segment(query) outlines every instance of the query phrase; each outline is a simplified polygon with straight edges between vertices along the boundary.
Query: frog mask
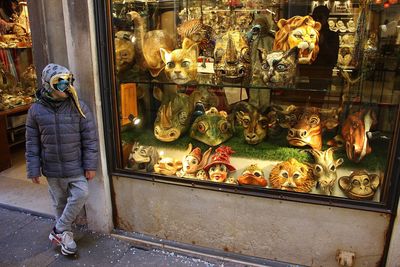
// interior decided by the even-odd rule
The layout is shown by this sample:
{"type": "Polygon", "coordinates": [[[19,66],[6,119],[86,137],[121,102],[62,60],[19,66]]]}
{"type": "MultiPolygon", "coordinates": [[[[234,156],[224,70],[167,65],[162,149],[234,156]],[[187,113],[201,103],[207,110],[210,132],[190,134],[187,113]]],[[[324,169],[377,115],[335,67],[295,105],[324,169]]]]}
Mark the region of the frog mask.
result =
{"type": "Polygon", "coordinates": [[[192,125],[190,131],[190,137],[211,146],[216,146],[224,142],[233,136],[233,130],[232,123],[228,119],[226,112],[222,111],[218,112],[218,110],[214,107],[213,107],[204,114],[196,118],[196,119],[192,125]]]}

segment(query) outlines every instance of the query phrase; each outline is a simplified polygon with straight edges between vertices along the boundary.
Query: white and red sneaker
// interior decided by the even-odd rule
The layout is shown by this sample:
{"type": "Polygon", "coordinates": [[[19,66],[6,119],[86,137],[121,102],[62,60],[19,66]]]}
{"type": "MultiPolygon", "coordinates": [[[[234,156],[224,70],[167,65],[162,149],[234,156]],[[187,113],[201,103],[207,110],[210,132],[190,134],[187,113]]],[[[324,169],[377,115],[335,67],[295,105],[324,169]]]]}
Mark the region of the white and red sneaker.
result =
{"type": "Polygon", "coordinates": [[[69,231],[64,231],[63,233],[57,234],[54,230],[49,234],[49,238],[54,244],[62,246],[61,247],[61,253],[64,255],[72,255],[76,254],[77,250],[77,246],[73,238],[73,233],[69,231]]]}

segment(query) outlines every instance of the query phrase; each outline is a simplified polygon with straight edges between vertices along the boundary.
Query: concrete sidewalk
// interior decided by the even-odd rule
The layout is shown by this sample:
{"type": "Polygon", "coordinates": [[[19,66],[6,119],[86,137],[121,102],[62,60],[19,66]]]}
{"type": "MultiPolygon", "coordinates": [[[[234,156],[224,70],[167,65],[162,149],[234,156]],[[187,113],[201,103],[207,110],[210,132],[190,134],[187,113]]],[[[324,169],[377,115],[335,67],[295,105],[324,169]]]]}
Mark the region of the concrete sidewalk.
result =
{"type": "Polygon", "coordinates": [[[160,249],[155,249],[137,246],[130,242],[122,241],[110,235],[101,234],[82,229],[75,229],[74,231],[79,250],[78,254],[74,256],[63,256],[60,252],[60,248],[53,246],[47,238],[54,224],[54,220],[29,214],[24,212],[11,210],[0,207],[0,266],[26,266],[39,267],[50,266],[115,266],[119,267],[130,266],[172,266],[176,267],[183,266],[230,266],[234,267],[245,266],[291,266],[287,265],[241,264],[236,262],[219,260],[214,258],[198,258],[169,251],[160,249]]]}

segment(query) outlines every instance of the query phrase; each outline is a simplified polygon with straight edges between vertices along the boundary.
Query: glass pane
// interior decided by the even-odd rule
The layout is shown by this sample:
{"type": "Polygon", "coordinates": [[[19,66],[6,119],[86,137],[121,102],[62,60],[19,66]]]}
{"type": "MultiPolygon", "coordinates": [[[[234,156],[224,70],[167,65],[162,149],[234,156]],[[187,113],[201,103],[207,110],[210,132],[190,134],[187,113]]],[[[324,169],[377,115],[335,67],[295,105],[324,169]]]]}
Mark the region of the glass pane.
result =
{"type": "Polygon", "coordinates": [[[112,1],[112,20],[115,52],[114,56],[120,132],[123,168],[134,173],[148,173],[221,183],[228,183],[234,186],[265,188],[265,193],[280,190],[367,201],[382,202],[387,198],[383,194],[390,178],[386,174],[389,166],[391,143],[398,118],[399,90],[398,71],[399,29],[397,25],[399,6],[395,3],[344,1],[274,1],[252,0],[188,1],[112,1]]]}
{"type": "MultiPolygon", "coordinates": [[[[36,87],[36,72],[33,65],[32,42],[29,20],[28,10],[26,1],[2,1],[0,5],[0,111],[11,109],[19,106],[31,104],[34,100],[36,87]]],[[[14,144],[16,139],[20,141],[25,138],[16,138],[12,135],[9,142],[14,144]]]]}

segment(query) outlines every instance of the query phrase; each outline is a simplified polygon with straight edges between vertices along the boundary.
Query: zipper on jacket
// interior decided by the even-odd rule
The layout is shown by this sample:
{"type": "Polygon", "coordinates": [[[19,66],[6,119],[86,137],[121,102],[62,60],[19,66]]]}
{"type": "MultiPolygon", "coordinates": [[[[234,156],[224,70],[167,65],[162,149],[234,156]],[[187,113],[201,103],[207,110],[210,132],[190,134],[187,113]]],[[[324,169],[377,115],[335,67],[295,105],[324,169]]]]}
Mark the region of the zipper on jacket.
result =
{"type": "Polygon", "coordinates": [[[60,162],[61,168],[62,177],[64,177],[64,165],[61,158],[61,152],[60,154],[61,148],[61,146],[59,132],[59,120],[58,111],[59,110],[55,111],[56,129],[56,136],[57,150],[57,154],[59,162],[60,162]]]}

